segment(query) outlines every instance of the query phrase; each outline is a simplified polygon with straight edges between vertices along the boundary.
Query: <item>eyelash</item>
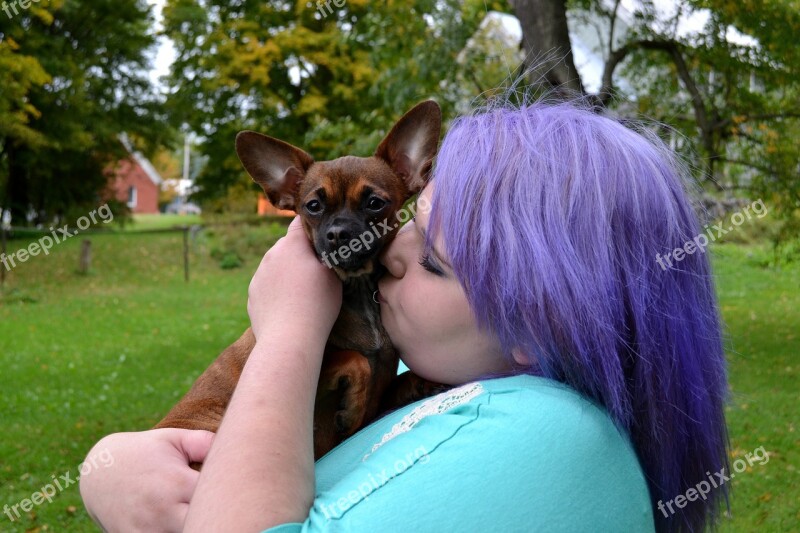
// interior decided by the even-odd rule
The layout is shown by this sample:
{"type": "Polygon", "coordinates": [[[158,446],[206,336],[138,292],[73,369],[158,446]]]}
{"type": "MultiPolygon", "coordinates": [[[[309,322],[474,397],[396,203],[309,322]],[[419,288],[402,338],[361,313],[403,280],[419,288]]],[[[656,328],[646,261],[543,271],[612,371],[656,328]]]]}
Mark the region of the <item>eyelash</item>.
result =
{"type": "Polygon", "coordinates": [[[419,260],[419,264],[427,271],[435,275],[442,277],[445,276],[443,272],[435,266],[433,264],[430,259],[430,256],[426,254],[419,260]]]}

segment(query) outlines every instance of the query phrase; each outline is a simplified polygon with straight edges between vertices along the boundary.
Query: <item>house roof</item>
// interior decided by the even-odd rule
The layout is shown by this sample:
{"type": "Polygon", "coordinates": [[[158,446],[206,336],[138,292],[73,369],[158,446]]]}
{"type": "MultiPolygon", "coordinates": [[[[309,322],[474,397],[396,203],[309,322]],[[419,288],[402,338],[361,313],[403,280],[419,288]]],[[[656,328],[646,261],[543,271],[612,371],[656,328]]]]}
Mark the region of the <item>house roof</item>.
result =
{"type": "Polygon", "coordinates": [[[149,160],[140,152],[134,150],[129,138],[124,132],[118,136],[120,141],[134,160],[142,169],[148,177],[156,186],[160,186],[163,181],[163,179],[149,160]]]}

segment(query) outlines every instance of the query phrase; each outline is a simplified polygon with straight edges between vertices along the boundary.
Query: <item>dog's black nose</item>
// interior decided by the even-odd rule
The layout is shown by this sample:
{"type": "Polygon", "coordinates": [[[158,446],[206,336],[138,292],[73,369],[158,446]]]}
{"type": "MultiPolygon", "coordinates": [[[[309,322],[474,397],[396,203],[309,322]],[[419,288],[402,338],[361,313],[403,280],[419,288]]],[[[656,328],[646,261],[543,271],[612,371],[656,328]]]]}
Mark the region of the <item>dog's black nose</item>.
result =
{"type": "Polygon", "coordinates": [[[348,229],[343,226],[339,225],[334,225],[329,228],[326,234],[328,241],[332,244],[337,246],[340,244],[345,244],[349,242],[352,237],[352,233],[348,229]]]}

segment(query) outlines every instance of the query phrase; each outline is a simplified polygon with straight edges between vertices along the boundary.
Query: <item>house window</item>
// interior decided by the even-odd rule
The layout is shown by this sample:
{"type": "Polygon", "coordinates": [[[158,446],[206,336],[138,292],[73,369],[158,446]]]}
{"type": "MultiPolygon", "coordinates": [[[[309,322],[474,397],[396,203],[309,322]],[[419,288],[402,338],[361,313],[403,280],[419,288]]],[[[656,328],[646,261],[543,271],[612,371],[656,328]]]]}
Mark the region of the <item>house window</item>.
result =
{"type": "Polygon", "coordinates": [[[129,208],[134,209],[137,205],[138,197],[137,190],[135,186],[130,186],[128,190],[128,200],[127,204],[129,208]]]}

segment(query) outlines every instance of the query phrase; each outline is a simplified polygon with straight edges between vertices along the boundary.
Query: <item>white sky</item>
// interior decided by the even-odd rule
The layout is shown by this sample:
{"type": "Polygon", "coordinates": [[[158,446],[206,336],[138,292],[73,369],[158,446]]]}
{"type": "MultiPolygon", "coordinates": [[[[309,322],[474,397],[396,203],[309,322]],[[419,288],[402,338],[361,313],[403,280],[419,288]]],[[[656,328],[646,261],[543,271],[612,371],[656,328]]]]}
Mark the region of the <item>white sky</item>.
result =
{"type": "MultiPolygon", "coordinates": [[[[158,85],[158,79],[162,76],[168,74],[171,65],[175,58],[176,54],[174,47],[171,40],[163,37],[158,40],[157,49],[153,63],[154,68],[150,71],[150,76],[154,83],[158,85]]],[[[161,12],[164,6],[165,0],[148,0],[149,4],[155,6],[154,12],[156,19],[156,29],[162,30],[161,17],[161,12]]]]}

